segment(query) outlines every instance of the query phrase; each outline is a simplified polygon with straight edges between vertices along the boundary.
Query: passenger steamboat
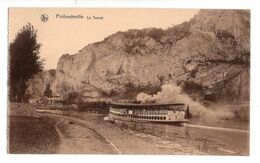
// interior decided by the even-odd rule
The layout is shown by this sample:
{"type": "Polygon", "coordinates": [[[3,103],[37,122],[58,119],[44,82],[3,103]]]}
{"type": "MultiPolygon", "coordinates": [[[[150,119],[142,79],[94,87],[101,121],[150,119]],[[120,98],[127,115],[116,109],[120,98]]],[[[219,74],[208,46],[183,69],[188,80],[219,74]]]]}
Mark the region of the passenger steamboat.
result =
{"type": "Polygon", "coordinates": [[[186,105],[182,103],[172,103],[162,104],[148,103],[144,104],[126,103],[112,103],[110,104],[109,113],[109,120],[121,120],[125,121],[144,122],[148,122],[169,123],[183,123],[188,122],[189,116],[189,106],[186,105]]]}

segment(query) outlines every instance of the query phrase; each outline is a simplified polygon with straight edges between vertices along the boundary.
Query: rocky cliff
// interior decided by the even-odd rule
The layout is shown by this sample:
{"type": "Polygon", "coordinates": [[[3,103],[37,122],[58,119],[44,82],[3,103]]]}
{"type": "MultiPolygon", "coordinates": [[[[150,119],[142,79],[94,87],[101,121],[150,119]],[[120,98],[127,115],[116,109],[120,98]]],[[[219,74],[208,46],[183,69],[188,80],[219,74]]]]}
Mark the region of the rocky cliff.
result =
{"type": "Polygon", "coordinates": [[[247,101],[249,97],[249,76],[250,54],[250,12],[247,10],[202,10],[189,21],[164,30],[156,28],[150,28],[139,30],[133,29],[123,32],[118,32],[104,39],[103,41],[91,44],[85,47],[76,54],[72,55],[65,54],[59,60],[56,71],[56,76],[54,82],[51,82],[51,87],[54,92],[61,94],[65,94],[72,91],[77,91],[86,99],[100,97],[132,97],[136,96],[135,92],[146,90],[157,89],[162,85],[168,82],[175,82],[183,87],[186,92],[192,95],[196,94],[203,98],[210,100],[223,100],[231,102],[247,101]]]}
{"type": "Polygon", "coordinates": [[[56,70],[55,70],[51,69],[53,70],[44,71],[36,75],[31,79],[27,82],[28,87],[25,93],[30,95],[30,98],[38,98],[43,97],[46,90],[48,86],[50,87],[54,82],[56,78],[56,70]]]}

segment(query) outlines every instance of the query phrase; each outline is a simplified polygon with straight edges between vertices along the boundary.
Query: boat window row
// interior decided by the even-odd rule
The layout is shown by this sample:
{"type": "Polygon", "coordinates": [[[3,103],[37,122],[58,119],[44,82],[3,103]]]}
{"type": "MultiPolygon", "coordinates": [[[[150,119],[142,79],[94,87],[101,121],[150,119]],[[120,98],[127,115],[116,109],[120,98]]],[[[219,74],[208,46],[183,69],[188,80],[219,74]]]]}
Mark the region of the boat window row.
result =
{"type": "Polygon", "coordinates": [[[153,120],[166,120],[166,116],[143,116],[133,115],[129,115],[129,118],[138,119],[153,120]]]}
{"type": "Polygon", "coordinates": [[[168,114],[168,111],[166,110],[133,110],[133,114],[144,114],[148,115],[153,114],[165,114],[163,115],[168,114]]]}
{"type": "Polygon", "coordinates": [[[129,111],[122,109],[115,109],[114,108],[110,109],[110,112],[113,113],[122,114],[127,115],[125,114],[134,115],[177,115],[182,114],[180,115],[185,115],[185,112],[180,110],[173,110],[169,111],[165,110],[157,110],[153,111],[149,110],[127,110],[129,111]]]}
{"type": "Polygon", "coordinates": [[[185,114],[185,112],[181,110],[170,110],[172,111],[164,110],[157,110],[153,111],[147,110],[149,111],[143,110],[134,110],[132,114],[138,114],[151,115],[155,115],[153,114],[158,115],[170,115],[181,114],[185,114]]]}
{"type": "Polygon", "coordinates": [[[110,112],[111,115],[123,117],[127,117],[133,119],[138,119],[153,120],[166,120],[166,116],[151,116],[137,115],[130,115],[122,114],[118,113],[110,112]]]}

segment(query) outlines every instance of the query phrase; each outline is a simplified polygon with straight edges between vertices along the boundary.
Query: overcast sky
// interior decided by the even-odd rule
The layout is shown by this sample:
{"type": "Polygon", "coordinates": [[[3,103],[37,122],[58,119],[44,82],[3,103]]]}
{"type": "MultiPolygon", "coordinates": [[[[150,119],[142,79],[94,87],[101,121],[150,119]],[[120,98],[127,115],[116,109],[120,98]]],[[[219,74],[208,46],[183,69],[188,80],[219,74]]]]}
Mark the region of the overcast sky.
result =
{"type": "Polygon", "coordinates": [[[192,18],[199,10],[184,9],[186,10],[180,9],[91,9],[75,8],[71,9],[53,8],[9,8],[9,41],[13,41],[16,34],[22,26],[26,25],[29,21],[38,31],[38,42],[42,44],[40,51],[41,58],[45,58],[45,69],[56,68],[59,57],[63,54],[75,54],[85,46],[94,42],[101,41],[106,37],[118,31],[125,31],[129,29],[139,29],[153,27],[162,28],[164,29],[173,25],[179,24],[192,18]],[[72,15],[76,16],[79,15],[83,16],[83,19],[73,19],[67,18],[66,20],[56,15],[72,15]],[[40,18],[42,14],[47,14],[49,18],[47,22],[42,22],[40,18]],[[103,17],[103,19],[96,20],[91,16],[103,17]],[[92,19],[87,19],[87,17],[92,17],[92,19]]]}

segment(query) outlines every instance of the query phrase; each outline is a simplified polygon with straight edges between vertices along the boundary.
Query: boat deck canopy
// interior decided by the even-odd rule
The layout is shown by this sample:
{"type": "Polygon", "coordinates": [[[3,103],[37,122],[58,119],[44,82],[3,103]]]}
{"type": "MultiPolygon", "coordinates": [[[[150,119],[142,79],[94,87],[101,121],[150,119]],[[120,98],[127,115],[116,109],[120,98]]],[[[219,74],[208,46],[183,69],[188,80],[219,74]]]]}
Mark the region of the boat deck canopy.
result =
{"type": "Polygon", "coordinates": [[[166,108],[171,106],[175,107],[173,106],[185,106],[185,104],[183,103],[161,103],[163,104],[155,103],[142,103],[138,104],[134,103],[110,103],[110,106],[117,108],[124,108],[139,109],[151,108],[164,107],[166,108]]]}

